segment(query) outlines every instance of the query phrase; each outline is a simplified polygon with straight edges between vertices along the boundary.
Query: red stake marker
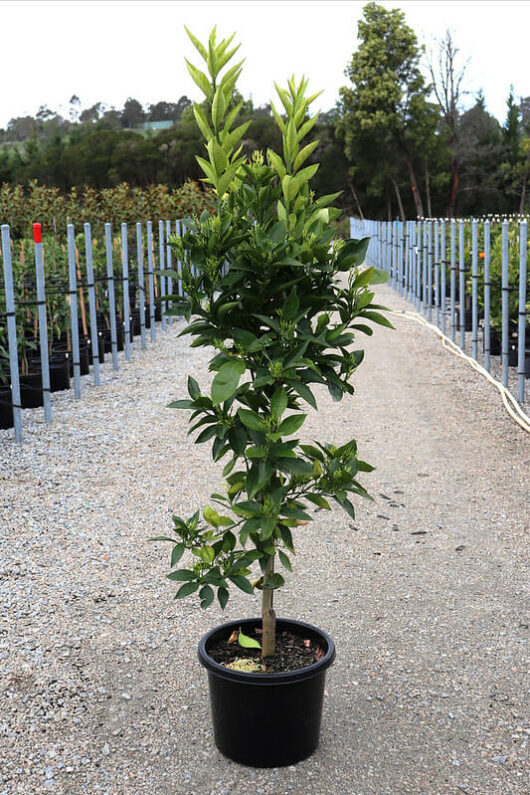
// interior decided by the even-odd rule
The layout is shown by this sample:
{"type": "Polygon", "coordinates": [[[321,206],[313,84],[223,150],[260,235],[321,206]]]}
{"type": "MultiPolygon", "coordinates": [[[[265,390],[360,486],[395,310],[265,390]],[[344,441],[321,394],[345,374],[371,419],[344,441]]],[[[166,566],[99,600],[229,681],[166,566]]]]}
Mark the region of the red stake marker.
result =
{"type": "Polygon", "coordinates": [[[42,242],[41,231],[41,224],[39,223],[34,223],[33,226],[33,233],[34,243],[40,243],[42,242]]]}

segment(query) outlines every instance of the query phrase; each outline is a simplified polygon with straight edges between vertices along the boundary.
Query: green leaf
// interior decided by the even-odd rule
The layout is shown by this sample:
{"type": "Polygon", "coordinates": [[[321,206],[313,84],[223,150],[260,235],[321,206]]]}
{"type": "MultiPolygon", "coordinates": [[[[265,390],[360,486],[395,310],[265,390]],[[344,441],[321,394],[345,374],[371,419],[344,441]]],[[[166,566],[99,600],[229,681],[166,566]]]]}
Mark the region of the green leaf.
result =
{"type": "Polygon", "coordinates": [[[170,565],[172,569],[177,563],[178,563],[182,556],[186,548],[184,543],[179,543],[174,546],[171,556],[171,561],[170,565]]]}
{"type": "Polygon", "coordinates": [[[275,418],[279,419],[283,413],[286,409],[288,404],[288,396],[286,390],[281,386],[274,394],[271,399],[271,413],[275,418]]]}
{"type": "Polygon", "coordinates": [[[211,605],[214,599],[214,593],[213,588],[209,585],[204,585],[199,592],[199,596],[201,600],[201,608],[205,609],[211,605]]]}
{"type": "Polygon", "coordinates": [[[196,380],[190,375],[188,378],[188,391],[190,396],[193,400],[197,399],[201,395],[199,386],[196,380]]]}
{"type": "Polygon", "coordinates": [[[184,399],[182,400],[178,400],[168,404],[168,408],[181,409],[189,409],[194,407],[194,402],[190,400],[184,399]]]}
{"type": "Polygon", "coordinates": [[[198,590],[200,586],[200,584],[196,582],[187,582],[180,588],[175,596],[175,599],[179,599],[184,598],[192,594],[198,590]]]}
{"type": "Polygon", "coordinates": [[[219,587],[218,589],[217,596],[222,610],[224,610],[228,601],[229,597],[229,593],[226,587],[219,587]]]}
{"type": "Polygon", "coordinates": [[[206,505],[203,510],[203,514],[205,521],[214,526],[218,527],[220,523],[220,516],[210,505],[206,505]]]}
{"type": "Polygon", "coordinates": [[[174,544],[175,540],[176,539],[163,536],[159,536],[157,537],[151,537],[146,540],[151,541],[168,541],[174,544]]]}
{"type": "Polygon", "coordinates": [[[186,59],[185,59],[189,73],[196,84],[200,88],[207,98],[210,98],[212,90],[210,82],[207,76],[202,71],[197,68],[186,59]]]}
{"type": "Polygon", "coordinates": [[[252,430],[264,431],[265,425],[263,421],[260,416],[256,413],[250,410],[239,408],[238,410],[238,414],[241,421],[244,425],[252,430]]]}
{"type": "Polygon", "coordinates": [[[378,312],[372,311],[363,311],[361,315],[362,319],[367,319],[379,324],[385,326],[389,328],[394,329],[394,327],[390,321],[383,315],[378,312]]]}
{"type": "Polygon", "coordinates": [[[306,414],[296,414],[288,417],[284,420],[282,422],[278,428],[278,432],[282,435],[289,435],[297,431],[303,424],[307,416],[306,414]]]}
{"type": "Polygon", "coordinates": [[[267,581],[264,585],[264,589],[268,589],[272,590],[284,586],[285,582],[284,578],[278,573],[274,572],[269,577],[267,581]]]}
{"type": "Polygon", "coordinates": [[[171,573],[166,576],[172,581],[178,581],[176,582],[185,581],[189,581],[195,579],[195,573],[190,570],[181,569],[171,573]]]}
{"type": "Polygon", "coordinates": [[[312,406],[315,409],[317,409],[317,404],[314,396],[312,392],[308,386],[304,383],[300,381],[292,381],[291,384],[292,388],[299,394],[299,396],[312,406]]]}
{"type": "Polygon", "coordinates": [[[207,52],[205,48],[202,44],[197,37],[194,36],[188,28],[184,24],[184,27],[188,36],[194,45],[205,61],[206,61],[207,57],[207,52]]]}
{"type": "Polygon", "coordinates": [[[248,579],[241,575],[235,574],[228,578],[239,588],[245,592],[249,594],[254,594],[253,588],[251,584],[248,579]]]}
{"type": "Polygon", "coordinates": [[[298,311],[299,307],[299,299],[296,291],[294,287],[293,287],[283,305],[283,317],[287,320],[292,320],[296,315],[298,311]]]}
{"type": "Polygon", "coordinates": [[[245,362],[239,359],[231,359],[223,364],[212,381],[211,393],[214,405],[218,405],[231,397],[237,389],[239,384],[240,379],[246,368],[245,362]]]}
{"type": "Polygon", "coordinates": [[[209,141],[213,137],[213,133],[209,125],[205,115],[202,109],[198,104],[194,103],[193,108],[194,113],[197,124],[202,134],[206,141],[209,141]]]}
{"type": "Polygon", "coordinates": [[[281,562],[284,567],[289,571],[292,571],[292,568],[290,560],[286,554],[282,551],[278,549],[278,554],[281,562]]]}
{"type": "Polygon", "coordinates": [[[244,648],[256,648],[261,649],[261,645],[258,641],[254,639],[249,637],[242,633],[241,628],[239,628],[238,641],[239,645],[244,648]]]}

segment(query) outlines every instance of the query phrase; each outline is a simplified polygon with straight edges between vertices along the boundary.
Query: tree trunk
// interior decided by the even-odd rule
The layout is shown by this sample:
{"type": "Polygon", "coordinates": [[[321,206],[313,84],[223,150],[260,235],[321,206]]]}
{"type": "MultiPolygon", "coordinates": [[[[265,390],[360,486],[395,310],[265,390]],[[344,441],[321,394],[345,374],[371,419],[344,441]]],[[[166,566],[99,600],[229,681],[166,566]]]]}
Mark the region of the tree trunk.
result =
{"type": "Polygon", "coordinates": [[[348,184],[351,191],[358,210],[359,214],[361,220],[365,220],[359,203],[357,194],[351,181],[348,184]]]}
{"type": "Polygon", "coordinates": [[[388,191],[386,194],[387,202],[387,219],[389,222],[393,220],[392,217],[392,206],[391,195],[388,191]]]}
{"type": "Polygon", "coordinates": [[[427,209],[428,217],[432,219],[432,210],[430,188],[430,175],[427,163],[425,163],[425,183],[426,191],[427,209]]]}
{"type": "Polygon", "coordinates": [[[524,207],[526,199],[526,190],[528,174],[528,170],[524,174],[520,201],[519,212],[521,215],[524,211],[524,207]]]}
{"type": "Polygon", "coordinates": [[[424,210],[412,162],[407,150],[404,147],[404,152],[408,168],[411,185],[416,211],[418,217],[424,217],[424,210]]]}
{"type": "Polygon", "coordinates": [[[262,627],[263,631],[262,638],[262,657],[264,658],[275,655],[275,639],[276,615],[273,606],[273,597],[274,591],[265,587],[268,580],[274,569],[274,554],[269,559],[263,573],[262,610],[262,627]]]}
{"type": "Polygon", "coordinates": [[[405,223],[406,219],[398,183],[392,176],[391,181],[394,187],[395,192],[398,204],[400,214],[402,222],[405,223]]]}
{"type": "Polygon", "coordinates": [[[449,200],[446,210],[446,217],[450,218],[454,218],[455,212],[457,190],[459,182],[459,165],[457,160],[454,157],[451,164],[451,184],[449,200]]]}

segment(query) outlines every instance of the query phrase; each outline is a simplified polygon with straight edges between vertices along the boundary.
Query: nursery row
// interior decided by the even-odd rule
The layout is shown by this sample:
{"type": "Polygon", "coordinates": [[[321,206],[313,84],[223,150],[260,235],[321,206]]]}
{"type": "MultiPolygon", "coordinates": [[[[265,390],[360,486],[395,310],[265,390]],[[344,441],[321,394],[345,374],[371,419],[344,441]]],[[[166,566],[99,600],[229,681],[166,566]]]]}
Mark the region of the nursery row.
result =
{"type": "Polygon", "coordinates": [[[518,392],[517,399],[522,404],[525,399],[525,380],[530,377],[530,329],[526,322],[530,306],[530,275],[527,268],[528,250],[527,221],[454,220],[432,219],[386,222],[350,219],[352,235],[371,237],[366,261],[389,272],[391,285],[431,322],[433,322],[465,352],[471,341],[471,355],[478,362],[480,353],[483,365],[490,372],[492,356],[501,356],[502,384],[508,388],[509,367],[517,368],[518,392]]]}
{"type": "Polygon", "coordinates": [[[111,355],[113,368],[118,370],[118,351],[123,350],[126,361],[130,359],[132,338],[139,334],[142,350],[146,347],[148,330],[152,341],[156,338],[155,321],[160,320],[163,331],[171,320],[171,294],[182,295],[182,280],[165,275],[165,268],[172,268],[171,234],[181,234],[181,222],[159,221],[154,231],[152,222],[137,223],[133,229],[122,223],[119,235],[113,235],[112,224],[105,224],[103,237],[92,237],[91,225],[85,222],[82,234],[76,234],[73,224],[68,224],[66,245],[57,243],[53,235],[42,239],[41,224],[34,224],[33,240],[11,241],[9,225],[2,225],[2,245],[3,285],[0,280],[0,429],[14,426],[16,440],[22,440],[22,409],[43,406],[45,421],[51,422],[50,393],[69,388],[72,379],[76,399],[81,399],[81,377],[92,369],[95,386],[100,384],[100,366],[107,353],[111,355]]]}

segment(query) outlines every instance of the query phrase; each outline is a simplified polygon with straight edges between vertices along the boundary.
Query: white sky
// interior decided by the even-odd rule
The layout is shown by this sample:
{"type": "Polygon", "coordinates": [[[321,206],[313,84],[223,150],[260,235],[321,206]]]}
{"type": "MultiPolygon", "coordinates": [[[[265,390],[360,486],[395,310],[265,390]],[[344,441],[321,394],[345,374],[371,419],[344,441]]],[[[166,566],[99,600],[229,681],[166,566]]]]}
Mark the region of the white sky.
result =
{"type": "MultiPolygon", "coordinates": [[[[192,99],[201,99],[200,91],[189,78],[184,63],[185,56],[198,65],[200,58],[182,28],[185,23],[202,41],[217,22],[219,34],[226,36],[235,31],[246,64],[238,88],[246,98],[251,94],[255,105],[262,105],[275,96],[273,81],[283,84],[292,73],[308,75],[310,91],[325,90],[313,109],[329,110],[337,102],[339,87],[348,83],[343,73],[357,43],[357,26],[365,1],[341,0],[150,0],[0,0],[0,24],[3,32],[0,48],[0,127],[5,128],[10,118],[36,112],[41,104],[67,115],[69,98],[77,93],[84,109],[99,101],[119,109],[130,95],[143,104],[178,100],[184,93],[192,99]]],[[[527,70],[530,23],[530,1],[422,0],[396,2],[380,0],[382,6],[403,9],[408,23],[428,50],[449,26],[463,61],[470,59],[464,86],[472,93],[466,100],[468,106],[479,88],[484,88],[487,109],[503,122],[509,87],[513,82],[516,97],[530,95],[530,81],[527,70]]]]}

